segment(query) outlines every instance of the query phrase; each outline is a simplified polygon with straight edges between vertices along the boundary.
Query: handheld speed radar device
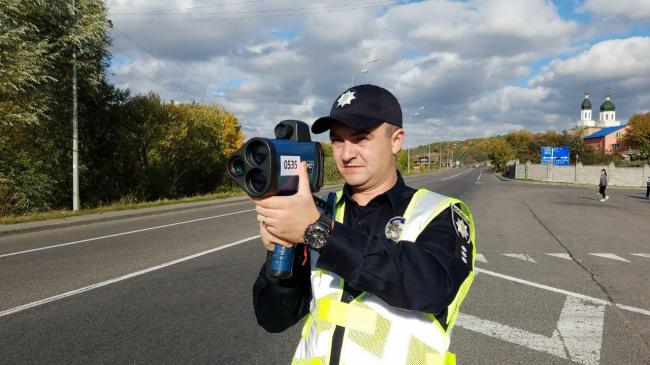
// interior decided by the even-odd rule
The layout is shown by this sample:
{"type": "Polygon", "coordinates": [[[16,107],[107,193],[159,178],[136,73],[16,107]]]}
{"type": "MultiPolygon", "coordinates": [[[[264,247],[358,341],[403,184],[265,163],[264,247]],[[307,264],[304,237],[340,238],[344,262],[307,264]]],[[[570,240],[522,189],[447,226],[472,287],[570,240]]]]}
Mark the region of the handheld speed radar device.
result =
{"type": "MultiPolygon", "coordinates": [[[[256,137],[252,138],[242,145],[230,158],[227,165],[227,171],[230,177],[249,195],[253,197],[263,197],[279,195],[292,195],[298,191],[298,167],[300,162],[306,160],[311,192],[318,192],[323,184],[323,175],[324,157],[321,143],[311,141],[309,127],[306,123],[295,120],[285,120],[276,125],[274,132],[277,139],[272,139],[256,137]]],[[[271,270],[273,276],[282,279],[291,277],[294,249],[276,244],[272,257],[271,270]]]]}

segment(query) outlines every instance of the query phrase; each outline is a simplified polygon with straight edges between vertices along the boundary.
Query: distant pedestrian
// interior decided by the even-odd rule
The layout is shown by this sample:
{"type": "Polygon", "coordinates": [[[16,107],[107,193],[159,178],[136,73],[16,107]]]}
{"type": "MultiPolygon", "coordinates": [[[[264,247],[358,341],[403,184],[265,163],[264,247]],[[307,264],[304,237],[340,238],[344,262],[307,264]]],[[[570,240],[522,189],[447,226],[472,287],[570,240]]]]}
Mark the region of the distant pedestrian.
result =
{"type": "Polygon", "coordinates": [[[608,178],[607,173],[605,169],[602,169],[601,172],[599,186],[599,192],[602,196],[603,197],[599,201],[603,202],[609,199],[609,197],[606,193],[607,183],[608,185],[608,178]]]}
{"type": "Polygon", "coordinates": [[[646,185],[647,183],[646,195],[646,199],[650,199],[650,176],[646,176],[645,179],[646,185]]]}

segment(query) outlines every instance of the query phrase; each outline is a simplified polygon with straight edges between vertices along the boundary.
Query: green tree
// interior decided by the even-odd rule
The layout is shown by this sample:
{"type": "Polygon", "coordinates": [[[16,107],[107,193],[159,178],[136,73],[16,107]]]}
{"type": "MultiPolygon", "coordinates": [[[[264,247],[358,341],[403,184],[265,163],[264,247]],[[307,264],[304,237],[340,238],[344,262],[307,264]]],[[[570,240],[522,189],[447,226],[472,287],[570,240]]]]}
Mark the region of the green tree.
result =
{"type": "MultiPolygon", "coordinates": [[[[77,49],[79,99],[80,149],[84,150],[87,137],[84,133],[84,126],[89,123],[103,123],[102,113],[111,102],[106,99],[108,85],[105,78],[110,40],[107,34],[110,25],[103,2],[99,0],[79,0],[75,14],[69,1],[15,0],[0,0],[0,137],[0,184],[5,184],[0,191],[12,192],[5,196],[6,204],[31,210],[36,205],[41,204],[42,208],[70,206],[71,197],[71,120],[72,50],[77,49]],[[39,186],[50,190],[44,195],[39,186]],[[35,194],[39,195],[38,199],[29,198],[35,194]],[[30,175],[29,171],[39,171],[30,175]]],[[[86,170],[85,157],[82,153],[80,168],[82,184],[86,170]]]]}
{"type": "Polygon", "coordinates": [[[334,184],[343,182],[343,178],[339,172],[333,157],[332,152],[332,148],[331,143],[321,142],[323,149],[325,163],[324,170],[324,184],[334,184]]]}
{"type": "Polygon", "coordinates": [[[52,99],[50,95],[45,91],[47,85],[56,80],[52,77],[53,45],[44,37],[39,35],[38,16],[34,16],[42,12],[47,7],[47,3],[42,1],[0,0],[0,133],[12,127],[38,123],[41,119],[46,118],[52,99]]]}
{"type": "Polygon", "coordinates": [[[497,138],[487,141],[483,148],[486,150],[488,156],[497,169],[498,170],[503,170],[505,167],[507,162],[515,158],[516,156],[515,150],[512,147],[507,141],[501,138],[497,138]]]}
{"type": "Polygon", "coordinates": [[[505,136],[506,142],[510,144],[516,155],[516,158],[523,162],[529,160],[534,160],[536,155],[534,150],[535,148],[535,136],[532,132],[525,130],[522,130],[509,133],[505,136]]]}
{"type": "Polygon", "coordinates": [[[163,105],[165,121],[159,138],[149,152],[147,158],[152,170],[150,175],[150,198],[185,196],[215,191],[224,181],[227,159],[243,142],[243,134],[235,116],[216,105],[186,104],[169,103],[163,105]]]}
{"type": "Polygon", "coordinates": [[[625,145],[631,148],[639,151],[639,158],[645,160],[650,160],[650,112],[643,114],[633,114],[628,124],[629,125],[628,130],[624,138],[625,145]]]}

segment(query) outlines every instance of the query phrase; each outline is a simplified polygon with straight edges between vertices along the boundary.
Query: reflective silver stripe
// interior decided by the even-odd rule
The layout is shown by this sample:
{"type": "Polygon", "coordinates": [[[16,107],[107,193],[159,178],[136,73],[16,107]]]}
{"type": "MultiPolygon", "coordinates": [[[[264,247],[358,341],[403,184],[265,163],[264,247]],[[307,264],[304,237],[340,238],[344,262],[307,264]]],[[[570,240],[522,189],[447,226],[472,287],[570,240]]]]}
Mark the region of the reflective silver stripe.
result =
{"type": "Polygon", "coordinates": [[[405,225],[401,236],[400,237],[400,241],[406,241],[415,242],[415,241],[419,235],[434,217],[439,214],[439,205],[446,201],[449,197],[422,189],[417,191],[412,200],[411,204],[415,204],[415,206],[407,208],[407,212],[409,216],[405,216],[405,225]]]}

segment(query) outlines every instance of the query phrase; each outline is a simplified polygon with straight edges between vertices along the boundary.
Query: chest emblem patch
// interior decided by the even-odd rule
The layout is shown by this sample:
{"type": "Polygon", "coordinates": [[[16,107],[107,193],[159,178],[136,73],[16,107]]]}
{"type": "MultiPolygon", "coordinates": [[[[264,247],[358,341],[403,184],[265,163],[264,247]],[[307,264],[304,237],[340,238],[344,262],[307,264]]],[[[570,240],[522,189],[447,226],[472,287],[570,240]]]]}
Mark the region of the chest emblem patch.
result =
{"type": "Polygon", "coordinates": [[[388,239],[394,242],[398,242],[402,232],[405,221],[404,217],[397,216],[390,219],[387,223],[385,227],[385,232],[387,239],[388,239]]]}

